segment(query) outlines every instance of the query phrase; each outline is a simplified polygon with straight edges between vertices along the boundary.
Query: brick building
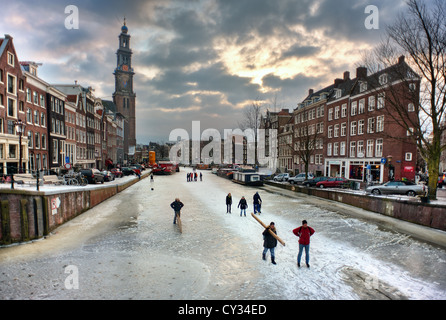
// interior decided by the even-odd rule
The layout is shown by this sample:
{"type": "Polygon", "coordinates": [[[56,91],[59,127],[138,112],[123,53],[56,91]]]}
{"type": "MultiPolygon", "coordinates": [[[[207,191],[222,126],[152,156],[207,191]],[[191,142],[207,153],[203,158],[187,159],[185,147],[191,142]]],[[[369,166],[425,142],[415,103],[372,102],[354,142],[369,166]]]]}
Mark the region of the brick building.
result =
{"type": "Polygon", "coordinates": [[[414,180],[416,167],[417,147],[410,134],[412,128],[405,128],[398,123],[401,116],[390,106],[397,104],[405,107],[404,113],[406,117],[416,117],[414,101],[419,97],[420,81],[418,77],[409,77],[403,80],[398,76],[402,73],[413,74],[402,56],[396,65],[368,76],[368,69],[361,67],[356,69],[356,78],[350,79],[350,72],[344,73],[343,79],[336,79],[332,85],[316,92],[311,91],[306,99],[301,103],[295,111],[295,144],[302,140],[303,136],[316,133],[320,135],[315,141],[313,148],[313,156],[310,160],[310,172],[328,176],[341,176],[356,181],[382,183],[391,179],[405,179],[414,180]],[[303,125],[308,132],[299,133],[303,125]]]}
{"type": "Polygon", "coordinates": [[[25,88],[26,78],[22,71],[13,42],[13,38],[6,34],[5,37],[0,39],[0,175],[18,172],[19,168],[26,170],[28,166],[28,140],[25,127],[24,134],[19,134],[17,123],[21,122],[26,125],[25,112],[25,88]],[[19,145],[21,139],[21,147],[19,145]]]}

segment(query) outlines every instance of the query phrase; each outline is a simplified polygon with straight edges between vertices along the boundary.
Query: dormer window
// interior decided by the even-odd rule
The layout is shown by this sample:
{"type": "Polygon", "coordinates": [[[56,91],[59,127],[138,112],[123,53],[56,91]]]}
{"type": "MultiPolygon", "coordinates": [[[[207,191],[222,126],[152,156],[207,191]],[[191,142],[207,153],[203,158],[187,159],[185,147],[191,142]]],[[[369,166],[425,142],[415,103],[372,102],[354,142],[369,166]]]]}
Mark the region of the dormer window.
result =
{"type": "Polygon", "coordinates": [[[368,86],[367,82],[364,82],[364,81],[360,83],[360,93],[367,91],[368,86]]]}
{"type": "Polygon", "coordinates": [[[388,75],[386,74],[384,74],[379,77],[379,81],[380,85],[384,85],[388,83],[388,75]]]}
{"type": "Polygon", "coordinates": [[[335,98],[338,99],[340,98],[342,94],[342,90],[338,89],[336,89],[335,92],[335,98]]]}

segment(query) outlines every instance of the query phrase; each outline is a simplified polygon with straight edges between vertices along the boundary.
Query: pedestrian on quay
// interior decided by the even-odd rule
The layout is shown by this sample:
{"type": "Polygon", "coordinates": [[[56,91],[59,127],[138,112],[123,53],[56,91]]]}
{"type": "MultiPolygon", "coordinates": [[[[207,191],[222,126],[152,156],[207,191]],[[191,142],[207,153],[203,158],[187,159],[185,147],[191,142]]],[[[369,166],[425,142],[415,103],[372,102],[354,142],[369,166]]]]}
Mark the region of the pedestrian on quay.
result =
{"type": "Polygon", "coordinates": [[[243,195],[240,201],[239,200],[238,208],[240,208],[241,212],[240,210],[240,215],[241,217],[243,212],[245,217],[246,217],[246,210],[248,207],[247,202],[244,196],[243,195]]]}
{"type": "Polygon", "coordinates": [[[231,193],[227,193],[229,194],[226,197],[226,202],[227,212],[225,213],[231,213],[232,200],[232,196],[231,193]]]}
{"type": "Polygon", "coordinates": [[[309,253],[310,245],[310,238],[315,232],[313,228],[309,227],[306,220],[302,220],[302,226],[297,228],[293,230],[293,232],[298,238],[299,236],[299,250],[297,260],[297,266],[300,267],[301,258],[303,251],[304,249],[305,251],[306,265],[309,269],[310,265],[309,266],[310,257],[309,253]]]}
{"type": "Polygon", "coordinates": [[[255,215],[258,211],[259,215],[261,212],[261,205],[262,201],[258,192],[256,192],[253,197],[253,201],[254,213],[255,215]]]}
{"type": "Polygon", "coordinates": [[[275,258],[275,249],[277,245],[277,239],[269,232],[271,231],[275,234],[277,235],[277,231],[275,227],[275,223],[271,222],[269,226],[263,231],[264,245],[263,243],[264,249],[262,255],[262,259],[266,261],[266,255],[268,251],[269,250],[270,250],[271,256],[271,260],[272,264],[276,265],[275,258]]]}
{"type": "Polygon", "coordinates": [[[204,181],[202,179],[203,176],[201,172],[200,173],[200,181],[204,181]]]}
{"type": "Polygon", "coordinates": [[[174,211],[174,217],[173,224],[176,224],[177,217],[180,217],[181,211],[181,210],[184,206],[184,205],[180,200],[179,198],[176,198],[175,201],[170,204],[171,207],[174,211]]]}

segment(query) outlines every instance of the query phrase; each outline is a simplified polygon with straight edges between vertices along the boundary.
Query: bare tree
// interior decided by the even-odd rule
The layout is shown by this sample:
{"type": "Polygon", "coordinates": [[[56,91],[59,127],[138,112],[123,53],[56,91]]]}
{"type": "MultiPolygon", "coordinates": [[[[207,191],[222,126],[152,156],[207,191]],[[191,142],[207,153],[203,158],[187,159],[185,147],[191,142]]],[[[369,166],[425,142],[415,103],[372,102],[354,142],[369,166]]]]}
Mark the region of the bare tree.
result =
{"type": "Polygon", "coordinates": [[[254,133],[255,143],[255,164],[258,165],[258,156],[257,152],[258,140],[258,130],[260,127],[262,116],[263,107],[262,103],[258,97],[249,108],[244,109],[243,114],[243,119],[237,123],[241,130],[252,129],[254,133]]]}
{"type": "Polygon", "coordinates": [[[369,69],[378,72],[390,67],[402,55],[408,58],[398,68],[394,68],[391,77],[399,77],[401,85],[386,95],[386,108],[391,110],[392,120],[409,132],[416,143],[420,153],[427,163],[429,172],[429,197],[435,200],[441,154],[446,148],[446,144],[440,139],[445,128],[442,124],[445,116],[446,106],[446,2],[442,0],[436,0],[432,3],[419,0],[407,0],[407,11],[396,18],[395,23],[387,28],[386,37],[378,47],[367,57],[369,69]],[[419,84],[419,88],[413,86],[419,84]],[[408,101],[411,105],[408,109],[408,101]]]}

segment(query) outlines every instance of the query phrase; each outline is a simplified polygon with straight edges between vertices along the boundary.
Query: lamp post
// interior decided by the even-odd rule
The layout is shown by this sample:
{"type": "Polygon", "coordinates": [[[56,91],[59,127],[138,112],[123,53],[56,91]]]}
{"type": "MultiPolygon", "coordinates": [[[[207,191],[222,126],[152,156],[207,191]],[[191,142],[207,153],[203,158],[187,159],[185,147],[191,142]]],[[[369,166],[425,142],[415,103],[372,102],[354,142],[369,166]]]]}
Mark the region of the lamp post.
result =
{"type": "Polygon", "coordinates": [[[22,135],[25,130],[26,124],[20,119],[14,123],[14,125],[16,128],[17,133],[19,134],[19,160],[18,173],[23,173],[22,170],[22,135]]]}

